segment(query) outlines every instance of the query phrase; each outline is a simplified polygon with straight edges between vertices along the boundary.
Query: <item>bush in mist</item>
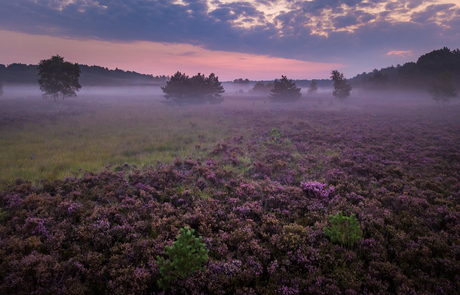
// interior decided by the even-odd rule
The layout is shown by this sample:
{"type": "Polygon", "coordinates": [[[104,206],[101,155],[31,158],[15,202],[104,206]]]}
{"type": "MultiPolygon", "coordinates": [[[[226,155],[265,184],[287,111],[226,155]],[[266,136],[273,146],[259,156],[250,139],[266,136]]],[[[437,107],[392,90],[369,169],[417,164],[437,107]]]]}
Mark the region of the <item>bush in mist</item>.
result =
{"type": "Polygon", "coordinates": [[[265,84],[263,82],[259,81],[260,82],[256,82],[252,89],[253,92],[269,92],[273,87],[273,83],[269,83],[265,84]]]}
{"type": "Polygon", "coordinates": [[[316,93],[318,89],[317,82],[314,80],[312,80],[308,90],[308,93],[311,94],[316,93]]]}
{"type": "Polygon", "coordinates": [[[352,88],[350,84],[348,84],[347,80],[344,78],[343,73],[341,73],[336,70],[333,70],[331,74],[331,78],[334,83],[334,88],[333,95],[338,98],[343,99],[347,98],[350,94],[352,88]]]}
{"type": "Polygon", "coordinates": [[[191,104],[200,103],[221,103],[223,99],[221,95],[224,91],[223,87],[213,72],[207,77],[199,73],[192,77],[190,77],[179,71],[171,77],[171,78],[162,89],[165,94],[165,98],[173,103],[182,104],[193,103],[191,104]]]}
{"type": "Polygon", "coordinates": [[[4,92],[3,91],[3,84],[4,83],[0,82],[0,96],[2,96],[4,92]]]}
{"type": "Polygon", "coordinates": [[[45,60],[41,60],[37,68],[38,70],[38,82],[41,90],[44,94],[45,97],[49,96],[53,98],[55,102],[59,104],[60,107],[65,97],[76,96],[76,91],[82,88],[79,83],[79,79],[81,71],[77,63],[73,64],[69,62],[65,62],[63,57],[57,55],[45,60]]]}
{"type": "Polygon", "coordinates": [[[296,101],[300,98],[302,94],[300,92],[301,88],[296,87],[296,83],[291,80],[286,78],[288,77],[282,75],[282,79],[280,80],[275,79],[273,88],[271,89],[269,97],[272,101],[277,102],[291,102],[296,101]]]}
{"type": "Polygon", "coordinates": [[[456,97],[457,93],[455,92],[455,88],[453,85],[452,80],[452,76],[450,73],[446,72],[444,73],[439,75],[437,79],[431,83],[430,87],[428,91],[432,96],[435,101],[440,102],[440,101],[445,102],[452,98],[456,97]]]}

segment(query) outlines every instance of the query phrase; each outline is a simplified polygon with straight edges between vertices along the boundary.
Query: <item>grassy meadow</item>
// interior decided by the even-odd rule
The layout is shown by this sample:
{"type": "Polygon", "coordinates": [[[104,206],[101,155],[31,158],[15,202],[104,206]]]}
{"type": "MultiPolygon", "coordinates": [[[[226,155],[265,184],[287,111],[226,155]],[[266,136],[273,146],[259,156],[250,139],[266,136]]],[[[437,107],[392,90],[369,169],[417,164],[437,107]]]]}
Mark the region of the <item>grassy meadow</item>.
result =
{"type": "Polygon", "coordinates": [[[178,158],[206,156],[215,145],[222,140],[236,136],[248,137],[253,134],[253,126],[250,122],[264,119],[266,129],[277,128],[278,124],[290,116],[275,118],[284,111],[316,109],[336,110],[355,108],[351,105],[332,104],[329,97],[316,97],[302,103],[285,105],[271,104],[265,96],[242,95],[237,93],[226,95],[227,100],[219,105],[172,106],[164,104],[165,100],[162,96],[157,94],[149,95],[136,93],[132,95],[121,95],[116,93],[111,95],[97,94],[85,94],[74,97],[66,98],[60,111],[53,101],[44,99],[39,95],[6,95],[0,99],[0,188],[4,188],[18,178],[32,181],[46,179],[50,180],[81,176],[87,171],[96,172],[102,170],[108,165],[115,167],[127,163],[141,167],[171,162],[178,158]]]}
{"type": "Polygon", "coordinates": [[[118,166],[124,163],[134,164],[140,167],[169,162],[179,158],[204,156],[220,141],[227,137],[247,135],[251,128],[246,125],[242,128],[245,118],[240,116],[233,118],[230,112],[221,106],[166,106],[158,100],[135,97],[113,98],[103,96],[95,97],[83,97],[67,98],[62,109],[58,110],[52,101],[45,100],[40,97],[29,97],[1,98],[0,103],[0,141],[1,151],[0,155],[1,187],[6,185],[17,178],[22,178],[27,180],[46,179],[52,180],[72,176],[80,176],[87,171],[98,172],[107,165],[118,166]]]}

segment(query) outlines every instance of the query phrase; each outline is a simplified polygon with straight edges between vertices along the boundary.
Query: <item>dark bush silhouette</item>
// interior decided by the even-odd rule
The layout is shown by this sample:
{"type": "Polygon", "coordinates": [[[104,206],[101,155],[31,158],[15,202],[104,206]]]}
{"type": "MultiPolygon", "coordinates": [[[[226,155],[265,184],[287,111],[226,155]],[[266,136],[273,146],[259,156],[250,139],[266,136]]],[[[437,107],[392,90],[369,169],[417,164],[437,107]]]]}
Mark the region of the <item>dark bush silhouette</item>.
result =
{"type": "Polygon", "coordinates": [[[191,78],[184,73],[178,72],[171,77],[171,78],[162,89],[165,94],[166,99],[173,103],[182,104],[188,104],[221,103],[223,99],[221,94],[224,92],[223,86],[221,86],[221,82],[218,81],[218,77],[211,73],[208,78],[199,73],[191,78]]]}
{"type": "Polygon", "coordinates": [[[288,80],[287,77],[282,75],[282,79],[278,81],[277,78],[274,82],[274,87],[271,89],[269,97],[272,101],[277,102],[293,102],[298,100],[302,95],[300,92],[301,88],[296,87],[296,83],[291,80],[288,80]]]}
{"type": "Polygon", "coordinates": [[[317,82],[314,80],[312,80],[308,90],[308,93],[311,94],[316,93],[318,89],[317,82]]]}
{"type": "Polygon", "coordinates": [[[439,75],[437,79],[431,83],[430,87],[428,91],[432,96],[435,101],[440,102],[445,102],[452,98],[456,97],[458,95],[457,94],[454,87],[452,83],[452,76],[453,75],[448,72],[439,75]]]}
{"type": "Polygon", "coordinates": [[[4,92],[3,91],[3,84],[4,83],[0,82],[0,96],[2,96],[4,92]]]}
{"type": "Polygon", "coordinates": [[[352,88],[350,84],[348,84],[347,80],[344,78],[343,73],[341,73],[336,70],[333,70],[331,74],[331,78],[334,83],[334,89],[333,94],[334,96],[340,98],[338,99],[343,99],[347,98],[350,94],[352,88]]]}
{"type": "Polygon", "coordinates": [[[268,92],[272,89],[274,84],[272,83],[268,83],[266,84],[260,81],[258,82],[256,82],[252,89],[253,92],[263,92],[267,93],[268,92]]]}
{"type": "Polygon", "coordinates": [[[76,91],[82,88],[79,83],[80,71],[79,65],[75,63],[65,62],[63,57],[57,55],[45,60],[41,60],[37,68],[38,70],[38,82],[40,86],[40,90],[44,92],[44,96],[51,96],[53,99],[60,107],[65,97],[76,96],[76,91]]]}

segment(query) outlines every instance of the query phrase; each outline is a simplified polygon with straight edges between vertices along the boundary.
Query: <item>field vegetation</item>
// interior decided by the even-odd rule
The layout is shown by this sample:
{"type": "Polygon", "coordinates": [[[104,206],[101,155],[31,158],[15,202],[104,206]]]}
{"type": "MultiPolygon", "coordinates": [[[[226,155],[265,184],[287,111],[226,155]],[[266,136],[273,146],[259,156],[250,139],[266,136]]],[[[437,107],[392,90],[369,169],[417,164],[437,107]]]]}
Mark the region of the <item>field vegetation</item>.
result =
{"type": "Polygon", "coordinates": [[[101,97],[80,97],[67,101],[61,113],[54,105],[40,97],[26,98],[6,98],[1,101],[0,128],[0,145],[2,149],[0,163],[2,188],[17,178],[22,178],[27,180],[46,179],[50,180],[79,175],[87,171],[98,172],[108,165],[119,166],[126,162],[140,166],[147,165],[157,165],[157,161],[164,163],[188,156],[196,157],[206,155],[216,143],[231,135],[234,128],[227,128],[232,123],[227,112],[220,110],[213,110],[213,106],[201,107],[171,107],[143,98],[120,101],[116,99],[108,100],[101,97]]]}
{"type": "MultiPolygon", "coordinates": [[[[379,97],[353,95],[345,101],[338,101],[329,94],[309,94],[293,104],[272,103],[266,96],[227,96],[220,105],[164,105],[160,96],[103,97],[81,95],[67,102],[59,112],[50,102],[37,97],[2,97],[0,101],[0,294],[174,294],[457,294],[460,288],[460,104],[454,100],[442,109],[428,96],[386,93],[379,97]],[[173,241],[188,227],[199,242],[203,259],[183,275],[166,274],[168,268],[161,263],[172,254],[173,241]],[[169,282],[160,288],[158,282],[169,282]]],[[[181,266],[180,260],[170,262],[181,266]]]]}

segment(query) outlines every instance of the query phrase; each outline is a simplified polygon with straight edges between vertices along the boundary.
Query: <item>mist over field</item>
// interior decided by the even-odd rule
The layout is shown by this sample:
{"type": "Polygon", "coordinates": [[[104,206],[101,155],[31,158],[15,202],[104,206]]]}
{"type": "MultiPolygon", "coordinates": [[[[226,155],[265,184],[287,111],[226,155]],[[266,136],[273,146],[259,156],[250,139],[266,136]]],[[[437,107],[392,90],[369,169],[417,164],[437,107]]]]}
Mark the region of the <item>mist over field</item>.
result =
{"type": "MultiPolygon", "coordinates": [[[[359,107],[363,105],[384,105],[397,107],[404,106],[412,106],[416,108],[422,106],[436,105],[429,94],[425,91],[396,90],[372,91],[361,89],[353,89],[350,98],[343,102],[338,101],[332,94],[333,88],[319,88],[315,94],[307,94],[308,86],[301,89],[302,96],[301,100],[303,104],[307,104],[314,108],[325,107],[320,104],[333,102],[336,106],[346,107],[348,106],[359,107]]],[[[82,88],[78,93],[78,98],[70,97],[66,99],[66,103],[97,97],[99,99],[109,100],[116,97],[119,103],[128,102],[133,99],[142,97],[149,98],[154,102],[166,101],[160,85],[156,85],[150,86],[146,85],[144,86],[118,86],[114,87],[100,86],[87,86],[82,88]]],[[[254,81],[246,85],[237,84],[229,82],[222,83],[225,90],[224,96],[226,99],[222,106],[229,104],[234,106],[241,102],[244,106],[245,97],[248,97],[247,101],[253,100],[264,100],[268,103],[268,93],[263,93],[253,92],[252,89],[255,84],[254,81]]],[[[20,100],[29,97],[42,98],[42,93],[37,85],[7,85],[3,87],[5,95],[0,99],[8,99],[15,98],[20,100]]],[[[458,100],[455,99],[447,103],[447,105],[457,104],[458,100]]],[[[276,104],[279,107],[290,107],[290,105],[276,104]]]]}

